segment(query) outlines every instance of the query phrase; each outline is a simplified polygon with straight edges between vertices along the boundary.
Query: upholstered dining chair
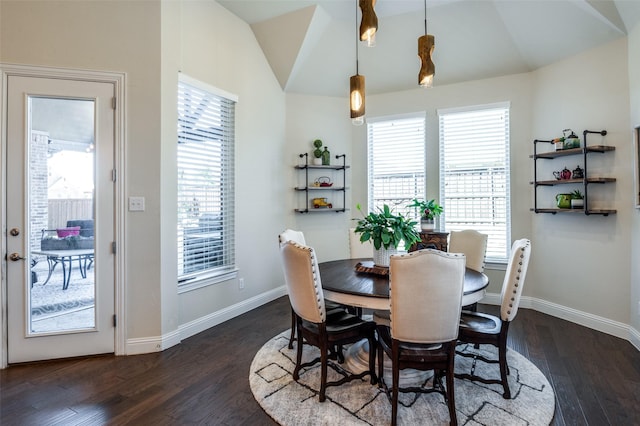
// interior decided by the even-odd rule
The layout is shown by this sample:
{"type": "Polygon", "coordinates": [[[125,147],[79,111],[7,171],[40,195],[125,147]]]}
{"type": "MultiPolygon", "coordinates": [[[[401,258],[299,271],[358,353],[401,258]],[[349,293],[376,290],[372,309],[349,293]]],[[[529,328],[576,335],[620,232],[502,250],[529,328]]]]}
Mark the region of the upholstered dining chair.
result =
{"type": "Polygon", "coordinates": [[[440,392],[446,400],[452,425],[457,424],[454,395],[454,364],[456,343],[458,335],[465,271],[465,256],[461,254],[451,254],[432,249],[426,249],[399,256],[392,256],[390,262],[390,326],[378,325],[378,370],[379,382],[387,394],[391,393],[392,411],[392,425],[397,424],[398,396],[399,392],[440,392]],[[423,370],[434,370],[433,388],[424,388],[419,385],[399,388],[399,371],[408,368],[423,370]],[[391,359],[392,369],[392,387],[390,392],[384,380],[384,352],[391,359]],[[443,372],[446,377],[446,385],[443,390],[441,377],[443,372]]]}
{"type": "MultiPolygon", "coordinates": [[[[487,235],[471,229],[459,231],[450,231],[449,246],[448,251],[452,253],[463,253],[466,257],[466,267],[479,272],[484,272],[488,237],[487,235]]],[[[473,295],[471,299],[467,300],[463,300],[463,304],[467,310],[477,310],[477,304],[484,296],[486,292],[484,291],[473,295]]]]}
{"type": "Polygon", "coordinates": [[[509,325],[514,319],[517,313],[531,253],[531,242],[527,239],[519,239],[514,242],[511,249],[511,254],[502,287],[500,313],[500,317],[477,312],[463,311],[461,315],[459,334],[459,342],[477,345],[484,344],[490,344],[498,348],[498,360],[491,359],[475,354],[457,352],[458,355],[472,357],[487,363],[499,364],[500,379],[488,379],[472,374],[460,374],[456,377],[477,381],[488,384],[501,384],[503,388],[503,395],[504,399],[510,399],[511,395],[507,377],[509,370],[506,357],[507,353],[507,342],[509,325]]]}
{"type": "MultiPolygon", "coordinates": [[[[289,229],[287,229],[279,234],[279,244],[281,245],[287,241],[292,241],[302,245],[306,246],[304,234],[300,231],[289,229]]],[[[288,348],[292,350],[296,334],[296,316],[295,311],[291,307],[291,330],[288,348]]],[[[325,301],[325,307],[330,315],[337,309],[342,310],[346,309],[343,306],[333,302],[325,301]]],[[[342,355],[340,351],[340,356],[342,355]]]]}
{"type": "Polygon", "coordinates": [[[280,246],[286,284],[289,294],[291,304],[296,314],[296,324],[298,340],[295,366],[292,377],[298,381],[301,369],[320,362],[321,374],[319,401],[323,402],[326,398],[326,387],[337,386],[356,379],[361,379],[367,375],[371,375],[371,384],[378,382],[375,373],[376,323],[362,319],[345,311],[329,316],[326,311],[320,274],[314,249],[288,240],[280,246]],[[333,364],[329,359],[329,354],[333,348],[355,343],[366,338],[369,344],[369,369],[357,374],[351,374],[333,364]],[[308,363],[302,363],[303,342],[318,347],[321,355],[308,363]],[[327,382],[327,370],[329,366],[343,377],[333,382],[327,382]]]}
{"type": "Polygon", "coordinates": [[[470,268],[479,272],[484,272],[486,251],[487,247],[488,235],[479,232],[471,229],[459,231],[451,231],[450,233],[448,251],[452,253],[463,253],[466,257],[466,267],[470,268]]]}

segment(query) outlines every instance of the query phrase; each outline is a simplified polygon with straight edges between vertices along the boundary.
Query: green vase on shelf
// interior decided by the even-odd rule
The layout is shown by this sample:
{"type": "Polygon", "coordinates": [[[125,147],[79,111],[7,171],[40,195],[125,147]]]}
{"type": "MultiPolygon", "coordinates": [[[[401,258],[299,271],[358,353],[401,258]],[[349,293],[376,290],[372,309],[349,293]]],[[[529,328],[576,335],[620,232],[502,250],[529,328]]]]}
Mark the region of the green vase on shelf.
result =
{"type": "Polygon", "coordinates": [[[324,150],[322,153],[322,165],[330,165],[330,153],[327,148],[325,145],[324,150]]]}

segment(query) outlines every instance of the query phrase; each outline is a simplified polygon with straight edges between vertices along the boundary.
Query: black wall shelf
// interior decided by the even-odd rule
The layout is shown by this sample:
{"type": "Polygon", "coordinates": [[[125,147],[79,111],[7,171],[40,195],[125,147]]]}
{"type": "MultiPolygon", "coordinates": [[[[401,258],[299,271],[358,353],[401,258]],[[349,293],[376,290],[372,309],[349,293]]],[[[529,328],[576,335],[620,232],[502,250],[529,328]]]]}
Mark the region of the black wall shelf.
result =
{"type": "Polygon", "coordinates": [[[342,159],[342,164],[336,165],[316,165],[308,163],[308,153],[299,154],[299,158],[304,158],[304,164],[294,166],[297,171],[304,171],[304,186],[296,186],[293,190],[305,193],[305,208],[296,208],[294,212],[301,213],[312,213],[343,212],[347,211],[346,206],[346,171],[350,166],[346,165],[346,155],[344,154],[334,156],[336,160],[342,159]],[[324,170],[331,172],[334,178],[341,178],[341,182],[332,182],[332,186],[313,186],[310,180],[314,177],[309,174],[324,170]],[[315,198],[327,198],[321,196],[328,193],[341,194],[342,205],[336,206],[331,199],[332,208],[323,207],[315,208],[311,208],[311,201],[315,198]]]}
{"type": "Polygon", "coordinates": [[[588,190],[590,184],[600,184],[611,183],[617,181],[614,177],[588,176],[588,163],[589,155],[593,153],[597,153],[601,154],[615,150],[614,146],[598,145],[589,146],[587,142],[587,135],[592,134],[599,134],[604,137],[607,133],[607,130],[597,131],[584,130],[583,135],[583,147],[570,149],[538,153],[538,144],[549,144],[553,146],[554,141],[548,140],[534,140],[534,154],[530,156],[534,161],[534,180],[530,183],[534,185],[534,207],[530,210],[536,213],[552,213],[550,214],[563,213],[607,216],[618,212],[614,209],[595,209],[589,208],[589,199],[588,190]],[[584,192],[584,207],[576,209],[562,208],[538,208],[538,188],[547,186],[566,185],[568,184],[581,184],[584,192]],[[538,160],[553,160],[553,159],[578,155],[583,155],[584,176],[582,179],[546,180],[538,180],[538,160]]]}

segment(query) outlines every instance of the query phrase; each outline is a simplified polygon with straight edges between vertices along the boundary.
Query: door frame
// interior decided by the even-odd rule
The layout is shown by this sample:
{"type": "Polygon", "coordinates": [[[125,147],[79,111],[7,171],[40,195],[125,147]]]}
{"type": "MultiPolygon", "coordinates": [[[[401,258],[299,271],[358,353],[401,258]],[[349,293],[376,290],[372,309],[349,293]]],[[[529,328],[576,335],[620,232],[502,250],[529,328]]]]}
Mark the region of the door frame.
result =
{"type": "Polygon", "coordinates": [[[124,200],[125,188],[125,165],[124,150],[126,138],[126,91],[126,73],[44,67],[0,63],[0,72],[2,79],[0,90],[0,162],[2,169],[0,176],[0,222],[2,231],[0,235],[1,248],[0,273],[0,369],[7,367],[8,351],[7,296],[6,272],[7,268],[6,202],[7,100],[8,76],[15,76],[113,83],[115,96],[114,121],[114,170],[115,188],[114,211],[116,247],[114,279],[115,313],[117,320],[114,347],[115,355],[126,355],[126,338],[125,283],[126,272],[125,253],[125,224],[126,212],[124,200]]]}

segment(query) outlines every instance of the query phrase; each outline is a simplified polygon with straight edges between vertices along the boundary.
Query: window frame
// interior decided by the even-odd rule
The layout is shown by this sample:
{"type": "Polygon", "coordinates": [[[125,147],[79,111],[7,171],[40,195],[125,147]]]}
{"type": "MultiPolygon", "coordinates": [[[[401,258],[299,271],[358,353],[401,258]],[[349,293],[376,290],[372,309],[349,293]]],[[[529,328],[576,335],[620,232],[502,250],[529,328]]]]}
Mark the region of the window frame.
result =
{"type": "MultiPolygon", "coordinates": [[[[466,229],[476,229],[481,232],[487,232],[480,226],[476,227],[472,226],[450,226],[447,217],[447,196],[445,187],[447,183],[445,164],[446,151],[444,138],[443,119],[447,116],[493,110],[500,110],[506,112],[506,120],[504,124],[504,162],[501,167],[504,171],[504,191],[491,191],[492,196],[484,197],[494,201],[496,192],[504,195],[504,213],[505,229],[500,231],[504,233],[504,242],[491,242],[491,235],[488,243],[489,249],[491,245],[497,246],[504,245],[504,257],[487,255],[487,264],[494,265],[499,269],[506,265],[510,254],[511,242],[511,205],[510,183],[511,179],[510,160],[510,102],[499,102],[490,104],[478,105],[456,108],[438,109],[440,164],[439,168],[440,186],[440,199],[444,207],[444,212],[441,218],[441,226],[448,231],[466,229]]],[[[483,170],[481,164],[477,169],[483,170]]],[[[497,217],[493,213],[491,217],[497,217]]],[[[492,169],[498,170],[497,166],[492,169]]]]}
{"type": "Polygon", "coordinates": [[[375,132],[375,127],[381,124],[387,124],[395,122],[412,121],[410,120],[422,121],[422,140],[419,142],[422,146],[423,157],[421,161],[422,165],[421,173],[423,177],[414,177],[415,182],[411,185],[416,189],[413,194],[405,196],[406,201],[398,202],[389,205],[395,213],[400,213],[406,216],[410,217],[419,222],[419,215],[415,209],[409,209],[405,206],[410,203],[413,198],[425,199],[427,183],[427,152],[426,148],[427,122],[426,112],[422,111],[414,113],[379,117],[367,119],[367,190],[368,212],[375,211],[377,207],[382,207],[382,205],[376,207],[375,189],[374,191],[375,182],[373,178],[374,168],[373,160],[374,152],[372,133],[375,132]]]}
{"type": "MultiPolygon", "coordinates": [[[[230,120],[227,126],[221,125],[219,132],[220,146],[219,163],[212,169],[220,174],[220,183],[213,178],[207,181],[219,186],[213,196],[219,202],[211,201],[204,205],[205,212],[201,211],[202,203],[197,203],[198,224],[191,228],[196,230],[193,236],[199,235],[202,239],[204,234],[210,233],[209,224],[200,221],[207,215],[217,215],[222,244],[220,251],[223,264],[181,274],[182,265],[178,264],[177,275],[178,294],[231,279],[237,276],[237,269],[235,255],[235,108],[238,101],[237,96],[180,73],[178,77],[176,123],[177,127],[176,168],[176,195],[177,221],[176,226],[177,262],[185,262],[185,230],[190,228],[181,225],[181,221],[185,219],[185,213],[181,213],[181,205],[184,201],[180,188],[180,145],[187,143],[181,135],[181,105],[184,89],[189,87],[193,90],[192,97],[197,92],[202,96],[210,97],[221,104],[219,108],[209,110],[230,120]],[[217,212],[212,208],[217,206],[217,212]]],[[[210,253],[209,243],[193,245],[193,249],[200,249],[210,253]]],[[[206,146],[197,154],[206,157],[206,146]]],[[[208,257],[203,262],[211,262],[208,257]]],[[[198,137],[192,136],[192,142],[198,137]]],[[[186,129],[193,130],[193,126],[186,129]]]]}

